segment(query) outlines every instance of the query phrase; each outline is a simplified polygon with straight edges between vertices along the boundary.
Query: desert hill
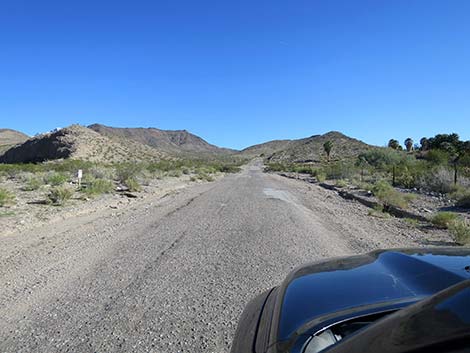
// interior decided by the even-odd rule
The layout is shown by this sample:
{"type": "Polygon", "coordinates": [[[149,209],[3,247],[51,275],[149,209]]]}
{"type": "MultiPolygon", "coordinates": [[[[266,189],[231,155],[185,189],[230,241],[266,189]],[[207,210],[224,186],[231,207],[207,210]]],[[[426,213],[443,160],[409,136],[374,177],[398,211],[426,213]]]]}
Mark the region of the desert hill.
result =
{"type": "Polygon", "coordinates": [[[218,147],[207,142],[203,139],[185,130],[162,130],[154,128],[119,128],[111,127],[99,124],[94,124],[87,127],[113,140],[120,140],[124,139],[131,140],[138,143],[149,146],[161,152],[171,155],[176,156],[196,154],[214,154],[218,155],[232,153],[236,151],[218,147]]]}
{"type": "Polygon", "coordinates": [[[361,141],[347,136],[339,132],[333,131],[322,135],[316,135],[306,138],[297,140],[293,140],[288,143],[285,148],[276,151],[266,158],[271,162],[319,162],[325,159],[325,154],[323,144],[327,141],[331,141],[333,145],[331,156],[332,161],[357,157],[360,153],[376,147],[367,144],[361,141]]]}
{"type": "Polygon", "coordinates": [[[15,145],[20,144],[24,142],[28,139],[29,139],[29,136],[21,132],[15,130],[9,129],[0,129],[0,154],[7,150],[15,145]]]}
{"type": "Polygon", "coordinates": [[[34,137],[21,144],[9,149],[2,155],[0,155],[0,163],[16,163],[39,162],[50,160],[69,158],[103,162],[114,162],[148,160],[154,160],[162,158],[163,154],[152,148],[132,141],[118,141],[112,140],[88,128],[78,125],[72,125],[72,126],[34,137]]]}
{"type": "Polygon", "coordinates": [[[268,142],[255,145],[246,148],[239,152],[241,155],[248,158],[252,158],[258,156],[265,157],[269,157],[275,153],[283,150],[287,149],[289,145],[296,140],[274,140],[268,142]]]}

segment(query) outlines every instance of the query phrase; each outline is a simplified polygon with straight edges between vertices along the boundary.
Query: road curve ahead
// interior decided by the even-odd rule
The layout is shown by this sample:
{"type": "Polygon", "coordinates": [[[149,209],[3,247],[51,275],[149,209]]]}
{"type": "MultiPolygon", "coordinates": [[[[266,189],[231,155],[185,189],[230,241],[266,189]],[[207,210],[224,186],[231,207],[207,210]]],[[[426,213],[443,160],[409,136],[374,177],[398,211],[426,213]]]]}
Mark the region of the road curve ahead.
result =
{"type": "Polygon", "coordinates": [[[354,203],[342,200],[335,193],[298,181],[263,173],[261,163],[251,163],[240,172],[212,183],[196,185],[164,198],[120,213],[113,213],[93,218],[82,217],[25,234],[0,238],[2,249],[0,257],[0,352],[228,352],[238,318],[245,304],[255,295],[279,283],[293,267],[319,258],[364,252],[379,247],[416,245],[415,241],[408,238],[399,239],[376,220],[370,220],[364,209],[354,203]]]}

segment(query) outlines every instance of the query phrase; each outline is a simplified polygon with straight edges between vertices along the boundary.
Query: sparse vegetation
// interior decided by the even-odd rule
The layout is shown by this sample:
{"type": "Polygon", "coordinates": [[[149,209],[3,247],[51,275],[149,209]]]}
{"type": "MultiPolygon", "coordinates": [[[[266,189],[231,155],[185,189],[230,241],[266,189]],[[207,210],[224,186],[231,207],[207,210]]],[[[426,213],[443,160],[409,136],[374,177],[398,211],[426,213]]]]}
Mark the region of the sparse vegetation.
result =
{"type": "Polygon", "coordinates": [[[42,179],[34,176],[30,176],[32,177],[29,177],[22,188],[23,191],[34,191],[39,189],[44,183],[42,179]]]}
{"type": "Polygon", "coordinates": [[[449,230],[451,234],[456,242],[462,245],[470,245],[470,225],[468,221],[463,219],[458,219],[454,221],[449,225],[449,230]]]}
{"type": "Polygon", "coordinates": [[[65,174],[56,172],[49,172],[44,178],[44,182],[49,185],[54,186],[59,186],[65,183],[68,179],[68,178],[65,174]]]}
{"type": "Polygon", "coordinates": [[[373,194],[383,203],[385,207],[392,206],[402,208],[407,208],[410,200],[404,195],[393,188],[387,181],[381,180],[376,183],[372,189],[373,194]]]}
{"type": "Polygon", "coordinates": [[[135,178],[131,177],[124,181],[124,185],[132,192],[138,192],[142,190],[142,188],[138,181],[135,178]]]}
{"type": "Polygon", "coordinates": [[[104,179],[98,179],[92,179],[88,181],[86,187],[82,190],[88,195],[98,195],[108,193],[110,193],[114,191],[114,185],[112,181],[104,179]]]}
{"type": "Polygon", "coordinates": [[[453,222],[457,220],[457,216],[455,213],[449,212],[440,212],[436,214],[431,218],[431,220],[432,224],[437,227],[443,229],[447,229],[453,222]]]}
{"type": "Polygon", "coordinates": [[[456,200],[457,200],[456,204],[458,207],[467,208],[467,209],[470,208],[470,190],[466,190],[460,194],[456,194],[456,200]]]}
{"type": "Polygon", "coordinates": [[[3,207],[8,206],[14,203],[15,201],[15,195],[9,191],[3,188],[0,188],[0,207],[3,207]]]}
{"type": "Polygon", "coordinates": [[[52,205],[57,206],[63,206],[69,200],[70,200],[73,195],[73,191],[68,187],[64,186],[56,186],[51,189],[48,195],[48,198],[52,205]]]}

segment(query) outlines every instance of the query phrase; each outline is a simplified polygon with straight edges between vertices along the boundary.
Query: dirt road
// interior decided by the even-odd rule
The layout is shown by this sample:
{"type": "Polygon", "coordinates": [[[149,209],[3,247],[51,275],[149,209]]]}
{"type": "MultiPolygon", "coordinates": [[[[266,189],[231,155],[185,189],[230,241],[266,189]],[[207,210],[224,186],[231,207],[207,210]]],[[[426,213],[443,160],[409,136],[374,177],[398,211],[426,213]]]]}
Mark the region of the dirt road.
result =
{"type": "Polygon", "coordinates": [[[2,250],[0,254],[0,352],[7,352],[120,352],[228,352],[239,314],[248,300],[256,294],[279,283],[292,268],[300,264],[325,257],[359,253],[382,247],[419,246],[448,241],[444,233],[432,231],[425,233],[397,219],[379,219],[367,215],[368,209],[353,202],[343,200],[333,192],[298,181],[262,173],[260,165],[252,164],[239,173],[209,184],[197,185],[160,199],[148,200],[127,210],[101,212],[71,219],[25,233],[0,237],[2,250]]]}

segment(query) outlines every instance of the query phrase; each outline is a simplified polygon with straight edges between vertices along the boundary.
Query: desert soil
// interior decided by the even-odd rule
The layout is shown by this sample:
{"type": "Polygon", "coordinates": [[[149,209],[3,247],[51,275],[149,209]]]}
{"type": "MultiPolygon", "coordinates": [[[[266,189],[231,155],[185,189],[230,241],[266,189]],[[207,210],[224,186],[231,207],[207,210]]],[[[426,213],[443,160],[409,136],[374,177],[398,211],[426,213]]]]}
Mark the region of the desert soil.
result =
{"type": "Polygon", "coordinates": [[[228,352],[238,319],[246,303],[255,295],[278,284],[293,268],[303,263],[327,257],[362,253],[379,248],[444,245],[453,244],[445,231],[415,227],[402,220],[394,218],[383,219],[369,216],[367,208],[355,202],[344,200],[334,192],[300,181],[262,172],[260,162],[248,165],[241,173],[230,175],[211,183],[187,185],[172,192],[157,193],[129,204],[114,204],[118,208],[98,207],[92,212],[88,212],[1,236],[0,271],[0,352],[228,352]]]}

